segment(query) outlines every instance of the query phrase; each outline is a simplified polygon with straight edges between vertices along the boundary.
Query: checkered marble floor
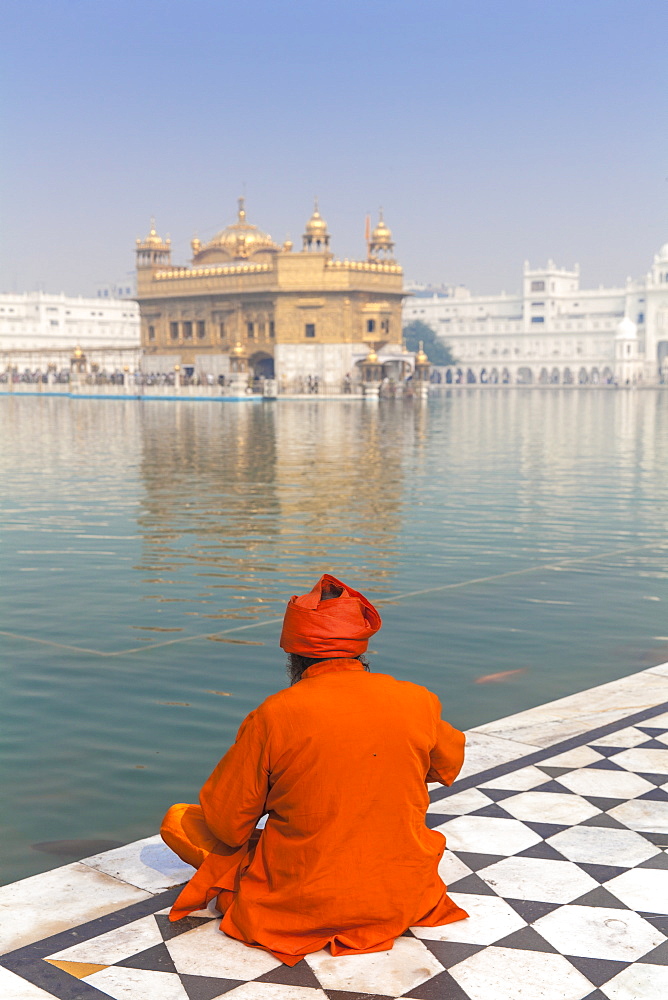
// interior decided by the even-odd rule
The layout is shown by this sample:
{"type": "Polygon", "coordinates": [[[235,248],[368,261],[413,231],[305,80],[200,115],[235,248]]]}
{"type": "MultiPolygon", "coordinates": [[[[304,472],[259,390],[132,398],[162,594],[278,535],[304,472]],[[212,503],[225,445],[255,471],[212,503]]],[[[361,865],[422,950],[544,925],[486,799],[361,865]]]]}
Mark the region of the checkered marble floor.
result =
{"type": "MultiPolygon", "coordinates": [[[[156,891],[157,883],[130,904],[9,952],[0,959],[0,995],[7,1000],[102,1000],[216,1000],[381,1000],[403,997],[413,1000],[667,1000],[668,992],[668,702],[664,702],[466,777],[450,789],[434,788],[426,822],[446,835],[448,847],[441,869],[453,899],[470,913],[470,919],[441,927],[409,929],[389,952],[339,958],[320,951],[291,968],[220,933],[214,912],[204,911],[171,925],[166,914],[178,888],[156,891]]],[[[169,871],[168,851],[153,838],[142,850],[157,870],[169,871]]],[[[657,684],[665,697],[668,674],[657,684]]],[[[96,870],[116,873],[110,861],[96,870]]]]}

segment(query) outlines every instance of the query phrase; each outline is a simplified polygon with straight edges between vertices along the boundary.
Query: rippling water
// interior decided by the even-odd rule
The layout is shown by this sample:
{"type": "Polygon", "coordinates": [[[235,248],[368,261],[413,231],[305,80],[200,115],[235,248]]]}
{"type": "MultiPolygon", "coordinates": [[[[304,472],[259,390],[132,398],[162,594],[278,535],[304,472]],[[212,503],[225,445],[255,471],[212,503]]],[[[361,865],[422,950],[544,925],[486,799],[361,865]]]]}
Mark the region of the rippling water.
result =
{"type": "Polygon", "coordinates": [[[372,668],[425,683],[440,695],[447,718],[463,729],[668,659],[666,524],[668,509],[668,394],[660,391],[548,390],[460,390],[423,404],[406,401],[307,401],[225,404],[3,397],[2,502],[4,604],[0,749],[2,764],[2,877],[11,881],[96,850],[82,841],[123,842],[153,833],[171,801],[191,800],[250,708],[285,683],[284,658],[276,643],[287,597],[308,588],[327,569],[377,600],[386,625],[373,641],[372,668]],[[521,669],[507,684],[477,684],[482,675],[521,669]]]}

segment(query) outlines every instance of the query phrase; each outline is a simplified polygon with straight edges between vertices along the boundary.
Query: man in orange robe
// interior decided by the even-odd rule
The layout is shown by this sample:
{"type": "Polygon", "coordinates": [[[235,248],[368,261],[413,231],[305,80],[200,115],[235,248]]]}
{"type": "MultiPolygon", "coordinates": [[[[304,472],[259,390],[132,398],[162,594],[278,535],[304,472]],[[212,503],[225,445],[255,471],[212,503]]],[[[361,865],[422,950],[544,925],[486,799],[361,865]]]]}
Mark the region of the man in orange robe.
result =
{"type": "Polygon", "coordinates": [[[228,936],[264,949],[289,966],[328,945],[335,956],[387,950],[410,925],[436,926],[468,916],[449,897],[436,869],[445,849],[445,837],[424,824],[429,799],[425,782],[452,783],[463,764],[465,736],[440,718],[440,702],[427,688],[371,672],[359,657],[382,622],[377,611],[362,595],[326,573],[309,594],[290,598],[280,641],[288,656],[293,685],[269,697],[243,721],[235,742],[216,767],[200,792],[200,805],[177,804],[168,811],[161,830],[162,838],[181,858],[198,869],[175,902],[169,919],[176,920],[205,905],[215,896],[223,916],[220,927],[228,936]],[[269,814],[264,829],[255,829],[262,815],[269,814]]]}

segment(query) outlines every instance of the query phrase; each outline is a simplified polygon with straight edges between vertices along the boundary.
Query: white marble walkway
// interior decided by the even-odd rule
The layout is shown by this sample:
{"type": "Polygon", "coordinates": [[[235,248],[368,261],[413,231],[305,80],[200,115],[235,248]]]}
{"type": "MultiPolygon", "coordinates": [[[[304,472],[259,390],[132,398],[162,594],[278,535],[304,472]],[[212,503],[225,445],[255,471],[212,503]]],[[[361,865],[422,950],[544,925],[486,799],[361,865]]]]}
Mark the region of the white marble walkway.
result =
{"type": "Polygon", "coordinates": [[[173,925],[166,919],[171,901],[191,872],[155,836],[0,888],[0,996],[5,1000],[214,1000],[372,1000],[403,997],[413,1000],[665,1000],[668,996],[668,663],[469,731],[466,766],[452,790],[433,785],[427,823],[447,835],[448,846],[442,872],[453,898],[471,914],[468,920],[438,928],[415,928],[399,939],[390,952],[338,958],[320,951],[289,970],[267,954],[224,937],[212,912],[203,911],[173,925]]]}

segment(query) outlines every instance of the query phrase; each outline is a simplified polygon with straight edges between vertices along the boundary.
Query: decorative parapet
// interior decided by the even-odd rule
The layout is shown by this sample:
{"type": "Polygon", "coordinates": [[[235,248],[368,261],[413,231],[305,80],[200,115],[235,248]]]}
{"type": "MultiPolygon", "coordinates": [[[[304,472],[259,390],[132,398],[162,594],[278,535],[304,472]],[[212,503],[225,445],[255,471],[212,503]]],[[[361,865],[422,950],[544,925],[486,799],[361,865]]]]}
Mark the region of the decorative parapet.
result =
{"type": "Polygon", "coordinates": [[[269,272],[273,268],[268,264],[238,264],[240,265],[202,267],[198,268],[176,267],[158,271],[153,275],[154,280],[168,280],[188,278],[197,278],[252,273],[269,272]]]}
{"type": "Polygon", "coordinates": [[[385,273],[402,274],[403,270],[401,266],[397,264],[381,263],[366,261],[352,261],[345,259],[343,260],[333,260],[327,261],[325,265],[327,269],[339,269],[360,271],[385,273]]]}

